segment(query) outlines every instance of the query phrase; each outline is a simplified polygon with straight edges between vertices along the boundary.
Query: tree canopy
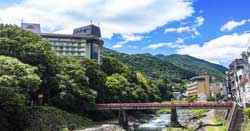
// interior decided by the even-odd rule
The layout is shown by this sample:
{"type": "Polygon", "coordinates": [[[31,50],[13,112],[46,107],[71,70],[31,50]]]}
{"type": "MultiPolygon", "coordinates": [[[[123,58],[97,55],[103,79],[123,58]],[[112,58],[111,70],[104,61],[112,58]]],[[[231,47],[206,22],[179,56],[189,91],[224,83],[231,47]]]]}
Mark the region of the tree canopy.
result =
{"type": "Polygon", "coordinates": [[[37,68],[21,62],[15,58],[8,57],[4,56],[0,56],[0,105],[12,105],[19,104],[27,102],[30,98],[30,93],[31,93],[37,90],[41,82],[39,76],[34,72],[38,69],[37,68]]]}

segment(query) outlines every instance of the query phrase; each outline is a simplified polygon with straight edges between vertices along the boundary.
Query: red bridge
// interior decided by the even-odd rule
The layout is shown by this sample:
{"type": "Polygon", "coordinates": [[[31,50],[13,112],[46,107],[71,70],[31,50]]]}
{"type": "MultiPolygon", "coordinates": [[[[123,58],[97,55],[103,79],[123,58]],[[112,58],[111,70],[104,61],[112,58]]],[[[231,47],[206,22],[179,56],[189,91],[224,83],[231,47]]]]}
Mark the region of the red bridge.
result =
{"type": "MultiPolygon", "coordinates": [[[[204,109],[229,109],[230,113],[229,114],[230,117],[227,118],[231,119],[229,120],[230,122],[234,113],[234,108],[236,104],[232,102],[223,102],[219,103],[213,102],[208,102],[204,103],[200,102],[199,103],[195,102],[196,103],[114,103],[100,104],[96,104],[96,106],[94,110],[118,110],[119,112],[118,118],[119,120],[119,124],[123,127],[125,128],[128,127],[128,116],[126,110],[145,110],[160,109],[164,109],[169,108],[169,109],[173,108],[180,109],[204,109]]],[[[178,117],[176,117],[176,115],[171,114],[171,123],[178,123],[178,117]]]]}
{"type": "Polygon", "coordinates": [[[232,102],[223,102],[219,103],[213,102],[208,102],[204,103],[200,102],[198,103],[114,103],[100,104],[96,104],[96,110],[136,110],[153,109],[164,109],[168,108],[187,109],[193,108],[208,109],[228,109],[232,108],[233,104],[232,102]]]}

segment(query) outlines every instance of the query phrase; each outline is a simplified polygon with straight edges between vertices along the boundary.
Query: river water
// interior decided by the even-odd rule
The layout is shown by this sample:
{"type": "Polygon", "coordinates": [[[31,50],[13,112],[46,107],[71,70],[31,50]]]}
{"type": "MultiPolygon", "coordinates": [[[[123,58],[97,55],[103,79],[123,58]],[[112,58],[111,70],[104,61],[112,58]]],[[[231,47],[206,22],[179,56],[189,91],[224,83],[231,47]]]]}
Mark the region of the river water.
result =
{"type": "Polygon", "coordinates": [[[137,129],[135,130],[138,131],[161,131],[161,129],[165,128],[167,124],[168,125],[170,122],[170,114],[162,114],[158,116],[155,116],[146,123],[139,125],[137,129]]]}
{"type": "MultiPolygon", "coordinates": [[[[145,123],[142,124],[138,126],[135,130],[136,131],[161,131],[164,127],[165,129],[168,124],[169,126],[170,120],[170,114],[160,114],[162,115],[152,117],[150,120],[145,123]]],[[[185,125],[186,122],[187,124],[192,116],[193,116],[191,112],[187,110],[177,110],[178,117],[178,121],[183,125],[185,125]]]]}

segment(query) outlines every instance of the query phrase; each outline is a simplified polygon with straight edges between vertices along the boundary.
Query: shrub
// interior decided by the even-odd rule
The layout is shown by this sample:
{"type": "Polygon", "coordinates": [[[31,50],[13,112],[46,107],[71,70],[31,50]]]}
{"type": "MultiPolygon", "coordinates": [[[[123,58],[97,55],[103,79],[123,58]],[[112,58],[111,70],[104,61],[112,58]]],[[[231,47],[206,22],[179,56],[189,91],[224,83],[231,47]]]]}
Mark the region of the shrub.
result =
{"type": "Polygon", "coordinates": [[[169,109],[161,109],[156,111],[156,115],[165,114],[170,114],[171,112],[171,110],[169,109]]]}
{"type": "Polygon", "coordinates": [[[243,111],[244,115],[249,119],[250,119],[250,108],[245,108],[243,111]]]}
{"type": "Polygon", "coordinates": [[[207,100],[207,101],[214,102],[216,101],[216,98],[214,97],[209,97],[207,100]]]}
{"type": "Polygon", "coordinates": [[[83,128],[87,126],[92,124],[92,122],[88,119],[84,117],[74,114],[69,113],[53,107],[35,107],[33,108],[28,108],[26,113],[27,119],[26,117],[28,127],[28,131],[32,130],[36,130],[41,129],[46,131],[47,130],[60,130],[64,129],[64,130],[68,128],[70,130],[81,128],[83,128]]]}
{"type": "Polygon", "coordinates": [[[92,124],[92,122],[88,119],[82,116],[76,114],[72,114],[56,108],[52,107],[41,106],[39,107],[30,107],[25,106],[21,107],[15,108],[12,107],[8,108],[9,112],[3,112],[3,110],[0,110],[0,114],[4,113],[5,115],[6,113],[6,121],[0,117],[0,130],[3,131],[64,131],[78,129],[83,128],[92,124]],[[4,123],[7,122],[9,123],[4,123]]]}
{"type": "Polygon", "coordinates": [[[193,102],[197,100],[197,97],[195,96],[190,96],[192,97],[188,97],[187,100],[189,102],[193,102]]]}
{"type": "Polygon", "coordinates": [[[190,111],[194,114],[192,115],[195,115],[198,119],[203,117],[204,116],[206,115],[204,114],[210,110],[204,109],[193,109],[190,111]]]}

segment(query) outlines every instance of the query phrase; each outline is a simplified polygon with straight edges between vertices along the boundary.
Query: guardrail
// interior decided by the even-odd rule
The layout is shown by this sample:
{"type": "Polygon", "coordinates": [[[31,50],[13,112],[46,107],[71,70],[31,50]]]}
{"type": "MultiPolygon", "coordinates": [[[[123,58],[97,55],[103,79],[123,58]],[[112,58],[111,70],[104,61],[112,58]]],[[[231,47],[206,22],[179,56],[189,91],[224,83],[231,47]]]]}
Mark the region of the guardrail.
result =
{"type": "Polygon", "coordinates": [[[114,103],[100,104],[96,104],[96,109],[99,110],[118,110],[122,109],[126,110],[141,109],[153,109],[170,108],[176,108],[180,109],[191,108],[198,108],[215,109],[228,109],[232,108],[233,104],[232,102],[228,102],[218,103],[212,102],[214,103],[114,103]]]}

